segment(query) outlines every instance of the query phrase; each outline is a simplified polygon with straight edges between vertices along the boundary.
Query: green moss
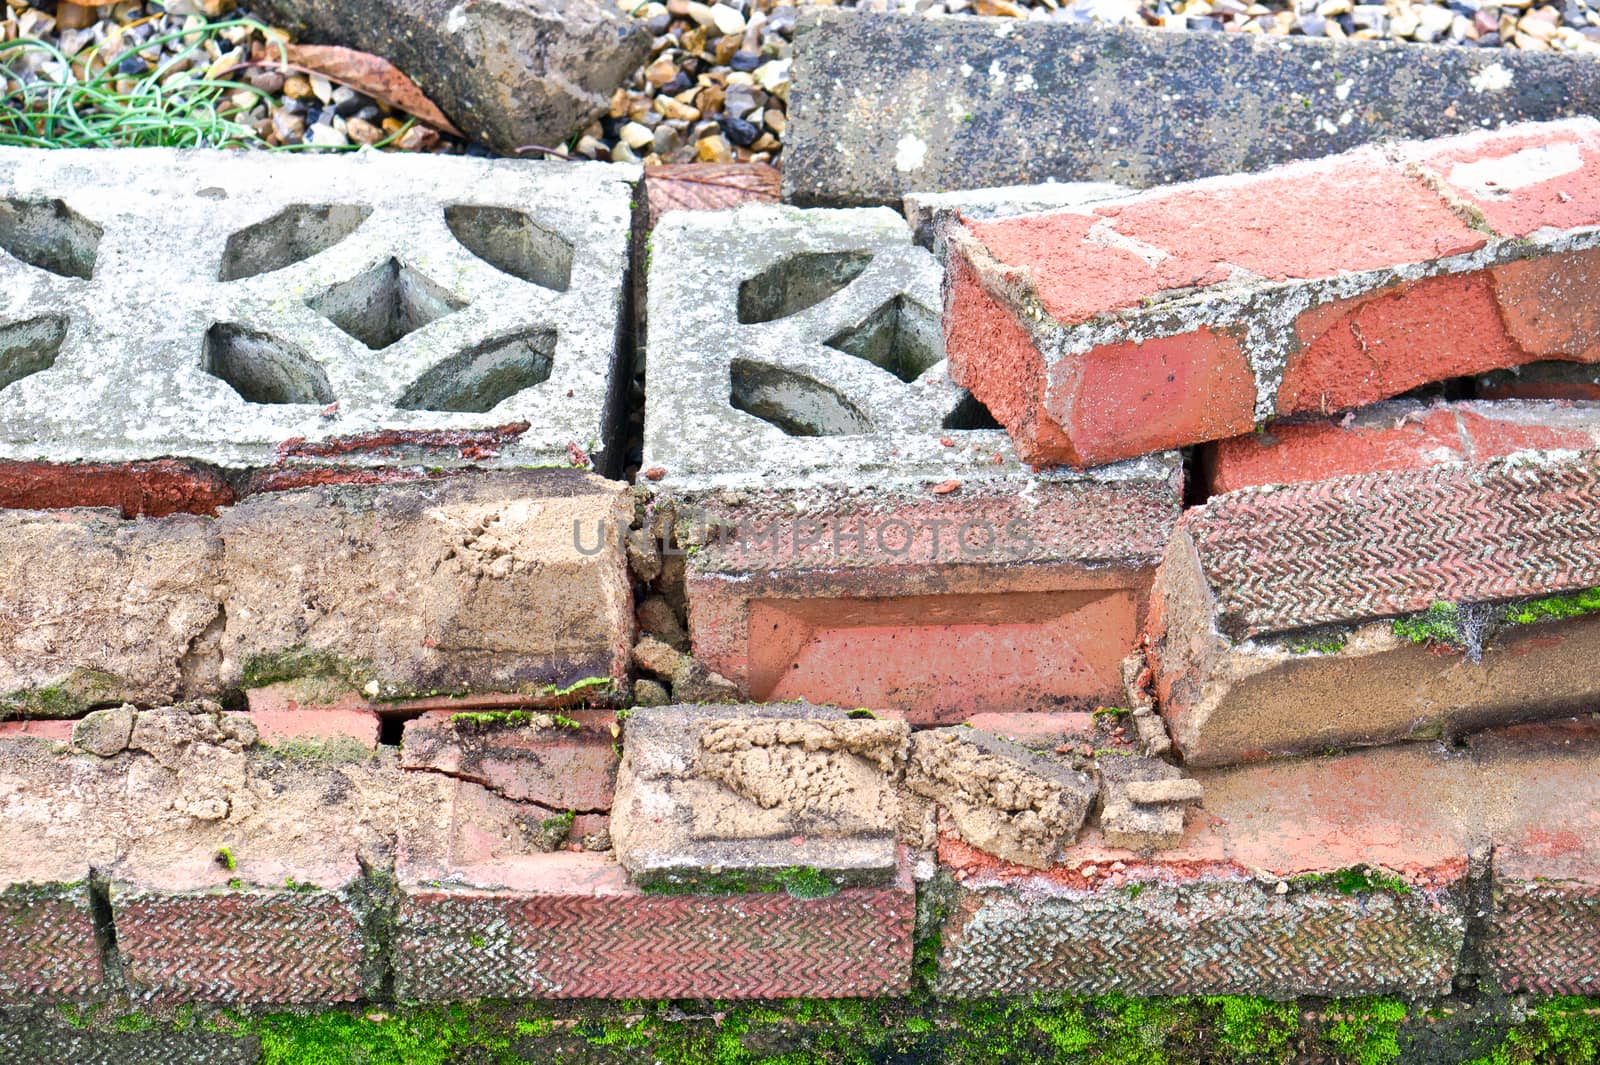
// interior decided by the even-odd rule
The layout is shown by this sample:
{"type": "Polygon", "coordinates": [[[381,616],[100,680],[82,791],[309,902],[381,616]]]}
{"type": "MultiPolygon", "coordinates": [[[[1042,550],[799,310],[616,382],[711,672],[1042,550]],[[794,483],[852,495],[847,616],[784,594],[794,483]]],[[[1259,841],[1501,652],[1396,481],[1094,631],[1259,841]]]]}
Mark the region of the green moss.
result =
{"type": "Polygon", "coordinates": [[[513,711],[475,711],[452,714],[449,719],[452,724],[492,727],[508,727],[532,724],[535,716],[532,712],[523,710],[513,711]]]}
{"type": "Polygon", "coordinates": [[[1455,603],[1436,602],[1423,613],[1395,619],[1392,623],[1392,630],[1396,636],[1414,643],[1437,643],[1459,647],[1463,643],[1460,625],[1459,610],[1455,603]]]}
{"type": "Polygon", "coordinates": [[[1289,651],[1296,655],[1317,654],[1335,654],[1343,650],[1348,643],[1349,633],[1341,630],[1313,630],[1295,637],[1288,638],[1287,645],[1289,651]]]}
{"type": "Polygon", "coordinates": [[[1092,712],[1093,716],[1099,717],[1103,716],[1108,717],[1118,718],[1131,715],[1131,709],[1119,707],[1098,707],[1092,712]]]}
{"type": "Polygon", "coordinates": [[[264,752],[285,761],[300,764],[347,764],[368,761],[374,752],[359,740],[351,736],[333,736],[329,737],[294,737],[276,745],[263,745],[264,752]]]}
{"type": "Polygon", "coordinates": [[[125,687],[119,678],[111,674],[93,670],[79,669],[57,684],[36,688],[19,689],[0,696],[0,719],[9,717],[61,719],[81,716],[96,706],[120,702],[125,687]]]}
{"type": "Polygon", "coordinates": [[[345,658],[325,650],[300,647],[295,647],[284,651],[254,656],[247,660],[242,667],[242,686],[246,688],[263,687],[287,681],[316,680],[332,684],[330,691],[360,690],[376,679],[376,673],[370,665],[345,658]]]}
{"type": "Polygon", "coordinates": [[[672,874],[659,877],[643,886],[645,893],[659,895],[739,894],[784,892],[795,898],[811,899],[828,897],[840,891],[841,885],[827,874],[813,867],[789,867],[772,870],[754,871],[733,870],[699,875],[672,874]]]}
{"type": "Polygon", "coordinates": [[[509,1052],[510,1040],[505,1034],[485,1030],[474,1024],[470,1007],[458,1006],[447,1008],[365,1012],[358,1014],[335,1010],[304,1016],[296,1014],[270,1014],[251,1027],[261,1046],[261,1065],[448,1065],[462,1049],[476,1049],[480,1059],[498,1063],[518,1060],[509,1052]]]}
{"type": "Polygon", "coordinates": [[[1349,1065],[1387,1065],[1400,1057],[1399,1026],[1407,1017],[1406,1007],[1398,1000],[1386,997],[1368,997],[1335,1001],[1329,1012],[1336,1018],[1321,1032],[1324,1043],[1349,1065]]]}
{"type": "Polygon", "coordinates": [[[1505,615],[1505,623],[1517,625],[1529,624],[1549,620],[1558,620],[1600,612],[1600,588],[1593,588],[1581,592],[1526,601],[1509,607],[1505,615]]]}
{"type": "Polygon", "coordinates": [[[217,859],[224,867],[230,871],[236,870],[237,866],[237,861],[230,848],[224,846],[219,848],[216,855],[217,859]]]}
{"type": "Polygon", "coordinates": [[[1294,1050],[1294,1040],[1300,1029],[1300,1013],[1294,1004],[1234,996],[1212,996],[1200,1000],[1216,1012],[1215,1032],[1225,1060],[1286,1062],[1290,1060],[1294,1050]]]}
{"type": "Polygon", "coordinates": [[[1466,1065],[1549,1065],[1553,1063],[1589,1063],[1600,1061],[1600,998],[1558,997],[1536,1005],[1529,1019],[1508,1033],[1503,1043],[1489,1055],[1474,1059],[1466,1065]]]}
{"type": "Polygon", "coordinates": [[[1412,892],[1412,886],[1399,877],[1375,867],[1358,866],[1327,873],[1307,874],[1291,878],[1290,882],[1301,887],[1315,889],[1329,889],[1345,895],[1369,894],[1383,892],[1398,896],[1405,896],[1412,892]]]}

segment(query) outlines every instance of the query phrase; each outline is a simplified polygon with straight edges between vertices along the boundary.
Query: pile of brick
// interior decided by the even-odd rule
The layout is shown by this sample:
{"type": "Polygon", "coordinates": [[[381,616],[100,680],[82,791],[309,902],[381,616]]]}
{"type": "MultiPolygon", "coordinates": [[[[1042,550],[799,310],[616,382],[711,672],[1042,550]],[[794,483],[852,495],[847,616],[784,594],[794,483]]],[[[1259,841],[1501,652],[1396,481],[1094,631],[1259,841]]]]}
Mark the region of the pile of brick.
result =
{"type": "Polygon", "coordinates": [[[121,997],[164,1006],[552,998],[747,998],[1078,993],[1435,996],[1472,980],[1539,994],[1600,991],[1600,726],[1590,712],[1600,678],[1600,122],[1571,121],[1386,148],[1136,194],[1109,185],[908,198],[906,217],[885,209],[673,211],[635,242],[636,169],[453,159],[249,160],[143,152],[117,170],[75,153],[0,158],[0,918],[0,1009],[121,997]],[[641,438],[630,441],[627,399],[638,351],[647,351],[641,438]]]}

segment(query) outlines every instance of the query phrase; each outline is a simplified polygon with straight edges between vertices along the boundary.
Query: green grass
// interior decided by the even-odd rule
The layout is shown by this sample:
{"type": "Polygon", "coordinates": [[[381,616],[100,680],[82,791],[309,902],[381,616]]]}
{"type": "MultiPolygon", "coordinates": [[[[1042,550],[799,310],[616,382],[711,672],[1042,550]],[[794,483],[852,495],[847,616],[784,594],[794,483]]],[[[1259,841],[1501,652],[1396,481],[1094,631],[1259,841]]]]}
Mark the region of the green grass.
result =
{"type": "MultiPolygon", "coordinates": [[[[51,148],[168,147],[259,148],[284,151],[307,150],[312,145],[268,145],[245,120],[252,108],[273,98],[244,80],[236,80],[211,61],[205,43],[227,31],[245,28],[265,34],[268,28],[255,20],[242,18],[210,23],[187,31],[173,31],[136,44],[112,37],[71,57],[41,38],[22,38],[0,44],[0,76],[18,87],[0,99],[0,145],[51,148]],[[126,60],[140,59],[139,52],[163,47],[177,41],[181,47],[141,73],[123,75],[118,68],[126,60]],[[30,54],[41,56],[56,74],[24,82],[22,75],[30,54]],[[189,60],[198,60],[194,68],[178,69],[189,60]]],[[[404,126],[375,146],[384,147],[404,133],[404,126]]]]}

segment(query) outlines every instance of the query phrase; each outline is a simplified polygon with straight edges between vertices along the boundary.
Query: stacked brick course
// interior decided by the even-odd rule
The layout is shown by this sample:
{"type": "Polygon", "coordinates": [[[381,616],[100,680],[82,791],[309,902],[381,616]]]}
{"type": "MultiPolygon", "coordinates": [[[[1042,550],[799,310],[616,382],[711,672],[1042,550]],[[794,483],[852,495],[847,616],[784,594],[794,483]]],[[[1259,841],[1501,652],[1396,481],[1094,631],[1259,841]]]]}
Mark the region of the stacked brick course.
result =
{"type": "Polygon", "coordinates": [[[208,155],[199,160],[227,197],[262,196],[201,242],[210,304],[182,304],[190,345],[106,347],[89,291],[130,268],[130,219],[197,207],[97,179],[51,196],[20,156],[0,155],[0,273],[68,308],[62,330],[3,302],[0,413],[0,849],[0,1007],[122,998],[166,1008],[192,1000],[239,1007],[484,999],[877,997],[926,987],[950,997],[1067,993],[1441,996],[1468,980],[1536,995],[1600,992],[1600,727],[1600,413],[1591,378],[1600,360],[1600,123],[1582,120],[1381,149],[1141,194],[1107,187],[1017,192],[1027,215],[988,195],[913,203],[924,233],[889,211],[665,213],[650,242],[648,396],[637,486],[623,484],[618,328],[631,173],[428,163],[472,186],[456,202],[410,188],[441,248],[405,244],[380,200],[382,165],[317,204],[298,204],[312,168],[282,167],[272,195],[208,155]],[[159,366],[249,419],[227,440],[159,411],[148,436],[82,434],[92,403],[50,420],[47,399],[100,371],[131,388],[159,366]],[[1261,198],[1298,202],[1307,192],[1392,213],[1389,227],[1324,211],[1262,229],[1261,198]],[[269,303],[292,292],[283,333],[342,330],[306,362],[228,322],[271,333],[269,303]]]}

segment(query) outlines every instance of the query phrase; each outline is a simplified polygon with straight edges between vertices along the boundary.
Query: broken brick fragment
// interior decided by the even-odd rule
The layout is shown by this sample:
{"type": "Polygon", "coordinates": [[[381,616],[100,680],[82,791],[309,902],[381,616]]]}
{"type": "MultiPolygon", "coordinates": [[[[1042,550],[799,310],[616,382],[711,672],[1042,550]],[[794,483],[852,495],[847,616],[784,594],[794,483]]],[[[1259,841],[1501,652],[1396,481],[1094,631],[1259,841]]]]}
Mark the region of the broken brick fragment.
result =
{"type": "Polygon", "coordinates": [[[1592,296],[1600,255],[1592,230],[1600,220],[1600,121],[1574,119],[1345,154],[1250,174],[1211,179],[1035,215],[949,223],[945,329],[951,373],[1004,423],[1024,460],[1040,464],[1097,465],[1151,451],[1237,435],[1271,417],[1358,407],[1430,382],[1548,359],[1600,361],[1600,315],[1592,296]],[[1262,201],[1305,205],[1286,230],[1280,209],[1264,232],[1262,201]],[[1369,225],[1373,205],[1381,205],[1386,225],[1369,225]],[[1325,210],[1340,202],[1362,204],[1362,210],[1325,210]]]}

